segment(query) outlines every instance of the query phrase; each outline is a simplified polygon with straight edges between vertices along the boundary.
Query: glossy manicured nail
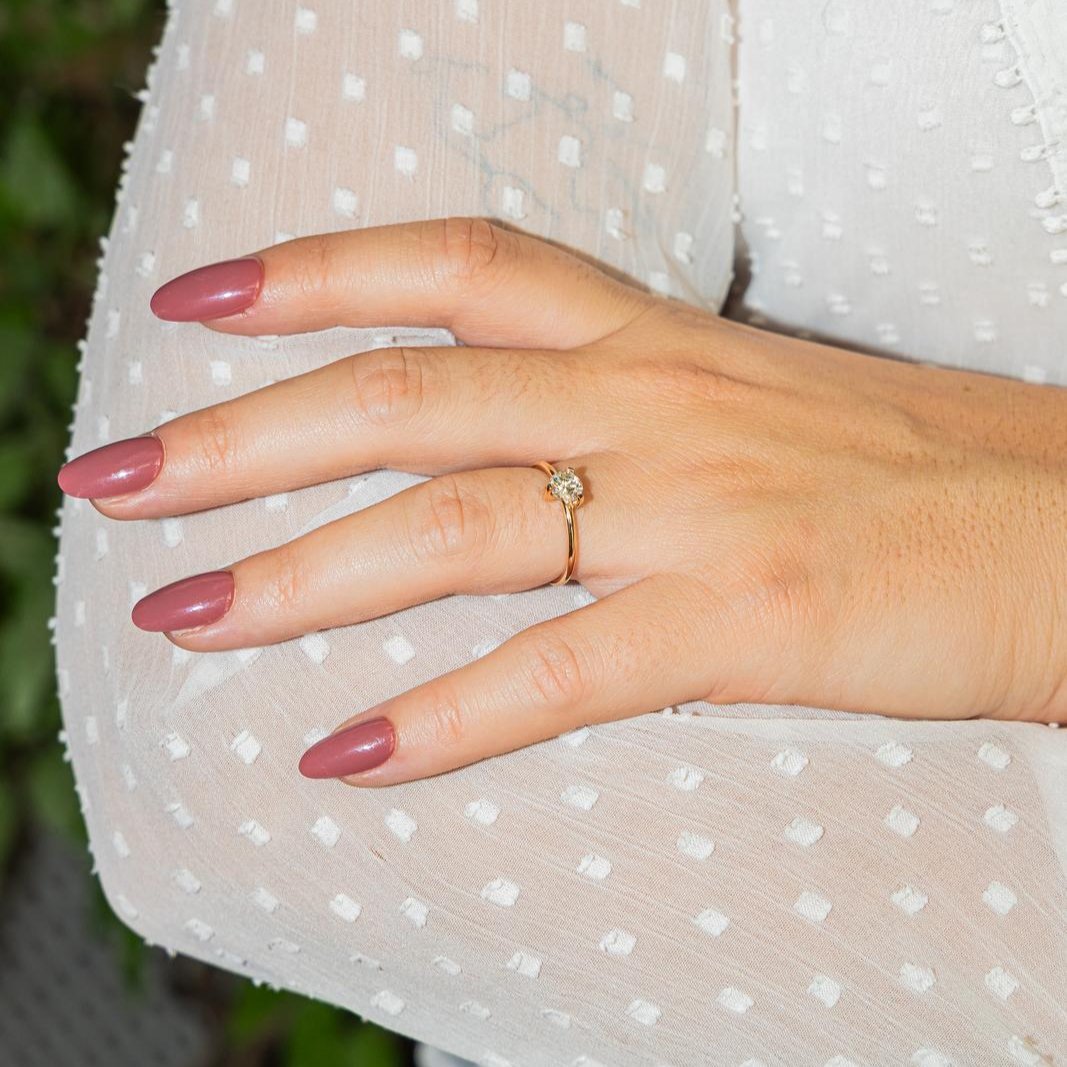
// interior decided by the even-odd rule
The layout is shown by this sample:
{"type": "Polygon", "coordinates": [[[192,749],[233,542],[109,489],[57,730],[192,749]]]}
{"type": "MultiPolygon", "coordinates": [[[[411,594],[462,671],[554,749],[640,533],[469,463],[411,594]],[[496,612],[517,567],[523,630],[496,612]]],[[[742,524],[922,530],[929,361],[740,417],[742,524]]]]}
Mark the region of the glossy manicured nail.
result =
{"type": "Polygon", "coordinates": [[[392,755],[395,747],[395,730],[390,720],[384,717],[376,717],[355,724],[327,736],[305,751],[299,762],[300,774],[310,778],[334,778],[359,773],[381,765],[392,755]]]}
{"type": "Polygon", "coordinates": [[[57,477],[60,488],[68,495],[81,498],[107,498],[144,489],[156,478],[163,464],[164,452],[162,441],[155,436],[147,435],[111,443],[83,454],[64,465],[59,471],[57,477]]]}
{"type": "Polygon", "coordinates": [[[251,306],[257,298],[263,280],[264,270],[262,261],[257,256],[246,256],[200,267],[172,279],[156,290],[150,300],[150,308],[157,317],[170,321],[202,321],[234,314],[251,306]]]}
{"type": "Polygon", "coordinates": [[[141,629],[152,632],[167,632],[187,629],[214,623],[224,616],[233,602],[235,585],[232,573],[228,571],[215,571],[192,576],[167,585],[142,598],[132,609],[132,622],[141,629]]]}

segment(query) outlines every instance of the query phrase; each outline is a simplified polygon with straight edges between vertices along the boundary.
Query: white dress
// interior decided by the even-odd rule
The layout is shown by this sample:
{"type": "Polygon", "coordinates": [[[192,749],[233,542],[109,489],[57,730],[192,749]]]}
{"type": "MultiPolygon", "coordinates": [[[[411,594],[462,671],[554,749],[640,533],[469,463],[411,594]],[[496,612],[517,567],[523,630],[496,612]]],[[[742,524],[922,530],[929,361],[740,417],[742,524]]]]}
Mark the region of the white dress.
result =
{"type": "MultiPolygon", "coordinates": [[[[117,524],[72,498],[62,508],[56,639],[65,731],[99,876],[115,911],[150,942],[334,1004],[487,1067],[811,1067],[1051,1065],[1067,1057],[1067,733],[1031,723],[913,721],[799,706],[692,704],[586,729],[429,780],[372,791],[300,777],[301,751],[346,716],[483,654],[521,628],[590,601],[578,584],[496,596],[458,596],[266,648],[194,656],[130,625],[129,606],[145,592],[183,576],[220,567],[386,497],[421,477],[383,470],[176,519],[117,524]]],[[[303,234],[451,214],[493,215],[582,251],[652,290],[786,332],[875,352],[1067,386],[1067,12],[1059,0],[439,0],[186,0],[173,5],[144,90],[88,325],[70,455],[352,352],[385,345],[451,343],[447,330],[339,329],[292,337],[228,338],[193,323],[161,323],[148,309],[153,289],[180,272],[303,234]]]]}

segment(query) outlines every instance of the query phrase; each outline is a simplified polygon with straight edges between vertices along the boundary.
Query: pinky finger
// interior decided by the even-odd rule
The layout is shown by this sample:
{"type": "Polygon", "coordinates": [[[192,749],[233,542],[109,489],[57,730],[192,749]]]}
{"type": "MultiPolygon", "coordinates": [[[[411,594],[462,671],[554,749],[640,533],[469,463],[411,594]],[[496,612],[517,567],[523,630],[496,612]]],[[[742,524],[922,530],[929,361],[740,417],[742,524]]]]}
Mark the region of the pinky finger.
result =
{"type": "Polygon", "coordinates": [[[381,786],[427,777],[560,735],[584,724],[622,719],[696,697],[707,690],[707,653],[676,579],[654,575],[589,605],[524,629],[483,657],[392,698],[351,719],[306,751],[299,764],[301,773],[310,778],[341,778],[352,785],[381,786]]]}

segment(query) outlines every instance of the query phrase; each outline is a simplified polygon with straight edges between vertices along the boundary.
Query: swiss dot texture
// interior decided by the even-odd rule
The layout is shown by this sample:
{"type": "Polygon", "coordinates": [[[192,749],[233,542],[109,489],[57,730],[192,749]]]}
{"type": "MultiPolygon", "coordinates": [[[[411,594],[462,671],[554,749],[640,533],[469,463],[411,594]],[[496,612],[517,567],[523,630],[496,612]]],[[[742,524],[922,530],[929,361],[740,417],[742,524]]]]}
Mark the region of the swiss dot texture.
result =
{"type": "MultiPolygon", "coordinates": [[[[333,1003],[488,1067],[682,1067],[714,1060],[725,1067],[998,1064],[1039,1067],[1067,1048],[1065,922],[1067,735],[1030,724],[902,722],[812,708],[701,704],[575,731],[531,749],[382,793],[300,778],[297,757],[347,716],[478,656],[519,630],[587,602],[579,585],[431,605],[266,648],[196,656],[129,625],[129,607],[147,592],[185,575],[207,572],[385,498],[420,478],[386,471],[161,522],[109,523],[84,500],[64,499],[57,573],[58,678],[68,746],[102,884],[117,914],[152,943],[333,1003]]],[[[739,297],[726,314],[897,356],[1067,385],[1067,234],[1063,17],[1036,0],[914,0],[907,19],[877,0],[810,5],[742,0],[736,26],[725,3],[443,1],[438,4],[185,0],[172,5],[123,172],[85,341],[70,455],[141,433],[160,421],[372,346],[450,343],[446,330],[350,329],[289,337],[231,338],[152,316],[148,297],[167,278],[295,236],[450,214],[494,215],[583,251],[655,291],[719,310],[736,271],[739,297]],[[736,62],[740,110],[729,100],[736,62]]]]}

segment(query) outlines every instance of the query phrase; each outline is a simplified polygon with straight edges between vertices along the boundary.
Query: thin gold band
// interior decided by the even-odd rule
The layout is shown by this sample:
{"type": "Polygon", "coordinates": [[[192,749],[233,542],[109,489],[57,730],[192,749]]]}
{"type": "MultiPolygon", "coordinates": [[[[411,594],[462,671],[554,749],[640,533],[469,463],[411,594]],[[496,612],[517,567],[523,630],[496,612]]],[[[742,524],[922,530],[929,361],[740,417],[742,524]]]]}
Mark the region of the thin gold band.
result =
{"type": "Polygon", "coordinates": [[[550,583],[554,585],[566,584],[571,578],[576,562],[578,547],[578,535],[574,512],[584,501],[584,497],[580,494],[576,501],[572,502],[552,492],[551,487],[553,479],[566,474],[575,474],[569,467],[563,472],[559,472],[549,461],[540,461],[531,465],[549,475],[550,481],[544,491],[544,498],[549,501],[558,500],[563,508],[567,525],[568,548],[566,565],[561,575],[550,583]]]}

